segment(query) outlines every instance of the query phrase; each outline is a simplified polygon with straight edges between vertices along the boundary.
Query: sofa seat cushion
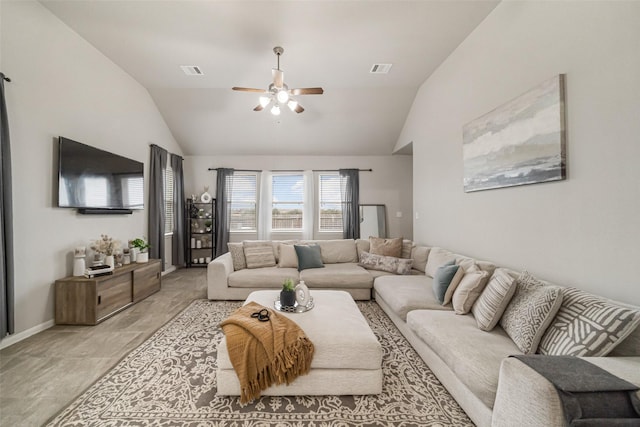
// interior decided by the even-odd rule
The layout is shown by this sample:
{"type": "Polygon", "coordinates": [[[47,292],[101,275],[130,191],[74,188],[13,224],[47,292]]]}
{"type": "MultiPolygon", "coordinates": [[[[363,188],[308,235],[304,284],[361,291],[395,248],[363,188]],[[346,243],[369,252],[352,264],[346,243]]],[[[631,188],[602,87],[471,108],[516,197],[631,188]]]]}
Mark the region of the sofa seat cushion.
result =
{"type": "Polygon", "coordinates": [[[382,299],[393,311],[397,316],[406,321],[407,313],[412,310],[421,309],[443,310],[448,311],[452,310],[452,306],[442,306],[437,300],[432,290],[432,278],[422,275],[412,275],[410,276],[386,276],[376,278],[374,285],[377,297],[382,299]]]}
{"type": "Polygon", "coordinates": [[[490,332],[482,331],[477,328],[476,321],[472,315],[458,315],[452,312],[429,310],[415,310],[407,314],[407,326],[435,352],[449,368],[453,371],[463,384],[469,388],[487,407],[493,408],[497,390],[500,365],[503,359],[512,354],[523,354],[500,326],[496,327],[490,332]]]}
{"type": "Polygon", "coordinates": [[[306,285],[310,288],[352,289],[357,288],[371,288],[373,283],[373,277],[363,268],[354,263],[341,263],[337,264],[325,264],[324,268],[302,270],[300,273],[300,280],[304,280],[306,285]]]}
{"type": "MultiPolygon", "coordinates": [[[[379,277],[386,276],[395,276],[395,274],[393,273],[388,272],[379,270],[367,270],[369,274],[373,277],[375,284],[375,279],[379,277]]],[[[413,273],[413,269],[411,273],[412,275],[413,273]]]]}
{"type": "Polygon", "coordinates": [[[244,269],[231,273],[228,278],[228,286],[238,288],[281,288],[285,279],[290,278],[297,282],[299,277],[299,274],[296,268],[280,268],[276,266],[253,269],[244,269]]]}

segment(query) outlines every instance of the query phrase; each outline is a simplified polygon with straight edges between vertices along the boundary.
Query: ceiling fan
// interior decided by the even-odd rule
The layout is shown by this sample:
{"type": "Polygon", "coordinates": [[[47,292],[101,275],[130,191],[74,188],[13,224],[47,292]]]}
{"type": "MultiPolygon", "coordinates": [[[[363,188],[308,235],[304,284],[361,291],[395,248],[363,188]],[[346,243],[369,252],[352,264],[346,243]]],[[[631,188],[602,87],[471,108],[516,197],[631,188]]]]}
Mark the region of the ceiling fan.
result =
{"type": "Polygon", "coordinates": [[[284,82],[284,74],[280,67],[280,57],[284,51],[283,47],[277,46],[272,49],[277,57],[277,68],[272,69],[273,82],[269,85],[267,90],[262,89],[239,87],[233,87],[232,90],[239,91],[261,93],[265,95],[259,97],[259,103],[254,109],[254,111],[260,111],[272,105],[270,110],[273,115],[280,115],[280,105],[286,105],[293,111],[297,113],[302,113],[304,109],[292,96],[304,95],[323,94],[322,87],[289,89],[284,82]]]}

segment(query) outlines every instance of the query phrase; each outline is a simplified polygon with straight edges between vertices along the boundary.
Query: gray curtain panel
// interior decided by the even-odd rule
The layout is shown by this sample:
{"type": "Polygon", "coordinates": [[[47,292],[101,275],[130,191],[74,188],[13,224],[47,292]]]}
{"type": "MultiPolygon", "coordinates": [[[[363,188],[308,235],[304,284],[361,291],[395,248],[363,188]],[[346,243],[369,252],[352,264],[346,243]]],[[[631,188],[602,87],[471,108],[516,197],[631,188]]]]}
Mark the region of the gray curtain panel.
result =
{"type": "Polygon", "coordinates": [[[164,195],[164,173],[167,163],[167,151],[162,148],[155,145],[151,145],[149,188],[149,212],[148,228],[149,258],[162,259],[162,270],[164,270],[164,230],[165,218],[164,195]]]}
{"type": "Polygon", "coordinates": [[[14,333],[14,279],[12,201],[11,155],[10,150],[10,140],[7,109],[5,99],[5,90],[4,85],[5,75],[0,72],[0,131],[1,145],[0,156],[2,170],[0,174],[0,238],[1,242],[0,251],[0,339],[8,334],[14,333]]]}
{"type": "Polygon", "coordinates": [[[185,266],[185,220],[184,216],[185,210],[184,185],[183,166],[183,160],[181,156],[171,154],[170,159],[171,165],[174,175],[174,228],[172,240],[172,261],[173,265],[181,266],[185,266]]]}
{"type": "Polygon", "coordinates": [[[215,256],[217,257],[228,252],[227,244],[229,240],[230,228],[230,215],[228,203],[231,199],[233,184],[233,179],[234,169],[224,168],[217,169],[216,200],[216,210],[215,227],[216,239],[215,256]]]}
{"type": "Polygon", "coordinates": [[[358,239],[360,235],[359,202],[359,169],[340,169],[339,172],[341,179],[341,194],[342,208],[343,230],[343,238],[348,239],[358,239]]]}

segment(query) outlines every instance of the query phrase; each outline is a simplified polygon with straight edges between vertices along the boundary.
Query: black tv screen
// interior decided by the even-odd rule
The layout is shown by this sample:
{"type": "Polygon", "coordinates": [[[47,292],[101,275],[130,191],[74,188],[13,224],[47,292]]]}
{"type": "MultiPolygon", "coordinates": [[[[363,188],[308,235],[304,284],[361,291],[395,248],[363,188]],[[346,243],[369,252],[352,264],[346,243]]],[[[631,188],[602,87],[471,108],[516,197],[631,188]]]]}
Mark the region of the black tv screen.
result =
{"type": "Polygon", "coordinates": [[[58,206],[83,209],[96,209],[113,210],[120,209],[131,210],[144,208],[144,188],[143,163],[133,160],[74,141],[60,136],[59,143],[58,206]]]}

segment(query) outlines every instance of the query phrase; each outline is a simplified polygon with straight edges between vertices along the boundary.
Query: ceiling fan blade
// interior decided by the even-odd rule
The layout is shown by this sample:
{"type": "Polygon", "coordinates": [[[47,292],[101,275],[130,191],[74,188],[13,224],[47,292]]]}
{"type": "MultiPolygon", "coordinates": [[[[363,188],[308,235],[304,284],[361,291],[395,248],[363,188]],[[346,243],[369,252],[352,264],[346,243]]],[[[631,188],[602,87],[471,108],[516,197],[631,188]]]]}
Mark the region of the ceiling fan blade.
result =
{"type": "Polygon", "coordinates": [[[252,110],[255,111],[261,111],[265,108],[260,104],[259,104],[252,110]]]}
{"type": "Polygon", "coordinates": [[[293,111],[298,114],[303,112],[305,110],[299,103],[294,109],[293,111]]]}
{"type": "Polygon", "coordinates": [[[316,87],[314,88],[301,88],[291,89],[290,92],[293,95],[307,95],[318,94],[320,95],[324,93],[324,90],[320,87],[316,87]]]}
{"type": "Polygon", "coordinates": [[[237,91],[253,92],[260,93],[267,93],[267,91],[263,89],[252,88],[240,87],[232,87],[232,90],[237,91]]]}
{"type": "Polygon", "coordinates": [[[272,69],[273,84],[277,89],[281,89],[283,88],[283,84],[284,78],[283,71],[278,69],[272,69]]]}

